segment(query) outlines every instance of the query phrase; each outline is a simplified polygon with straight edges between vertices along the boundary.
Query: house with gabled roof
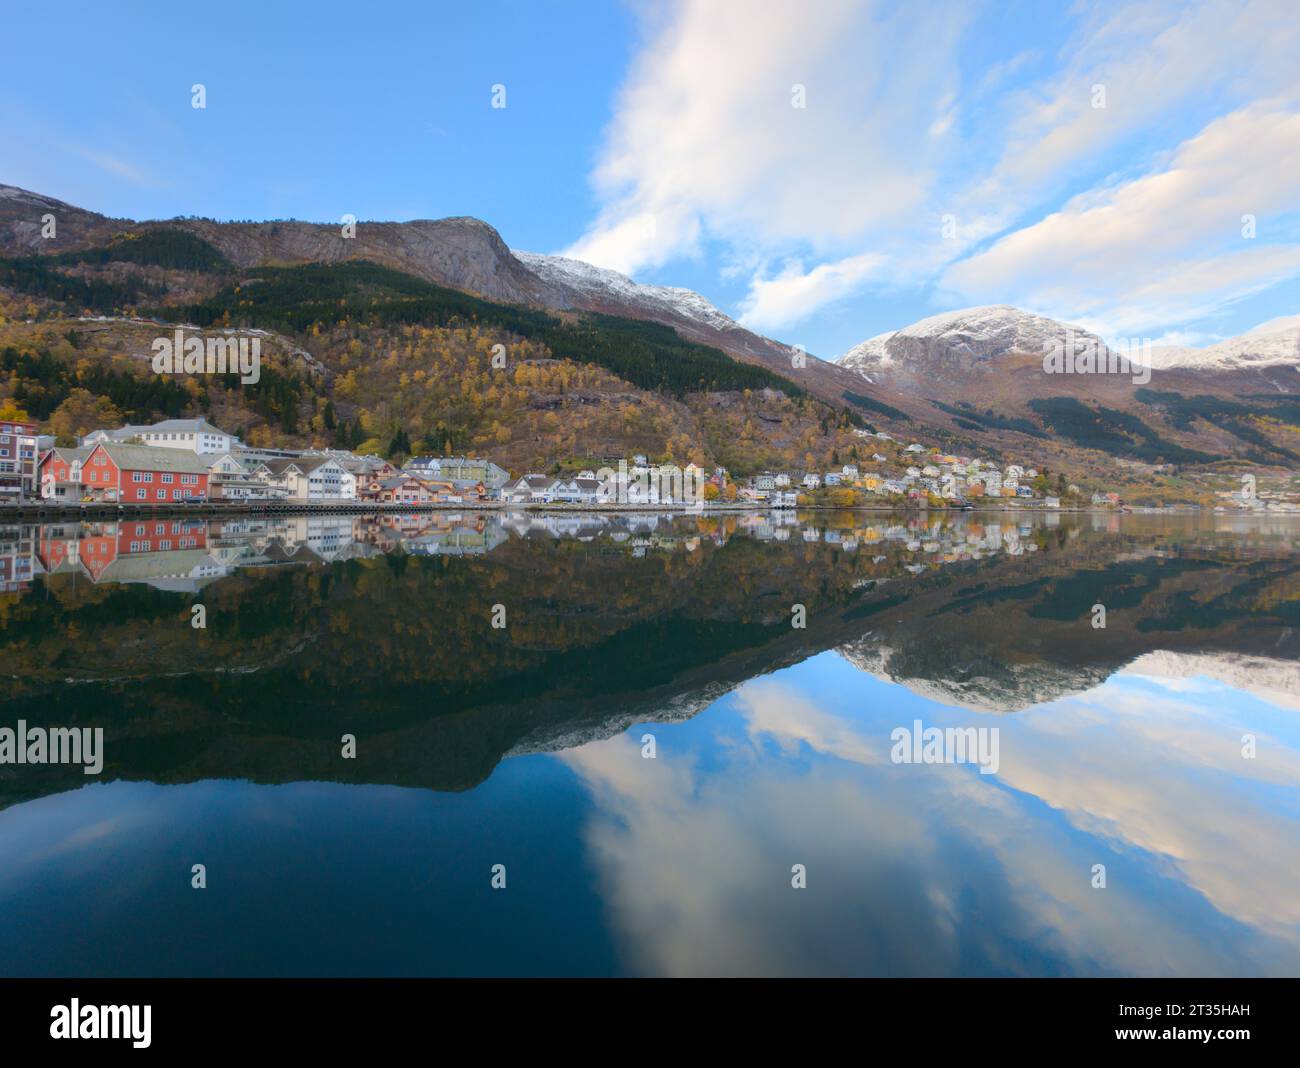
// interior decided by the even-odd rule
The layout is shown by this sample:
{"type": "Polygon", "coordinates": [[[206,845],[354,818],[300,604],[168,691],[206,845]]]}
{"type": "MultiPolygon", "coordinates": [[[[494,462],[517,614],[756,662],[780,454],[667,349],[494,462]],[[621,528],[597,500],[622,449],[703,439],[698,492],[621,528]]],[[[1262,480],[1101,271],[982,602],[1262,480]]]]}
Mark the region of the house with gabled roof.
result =
{"type": "Polygon", "coordinates": [[[550,503],[554,498],[553,493],[557,480],[550,476],[539,474],[528,474],[502,487],[501,500],[512,503],[550,503]]]}
{"type": "Polygon", "coordinates": [[[332,457],[303,455],[299,457],[267,460],[257,464],[253,471],[253,477],[283,490],[287,500],[295,501],[356,500],[356,477],[332,457]]]}
{"type": "Polygon", "coordinates": [[[37,465],[37,479],[40,495],[43,499],[69,503],[78,502],[81,496],[81,467],[92,451],[91,447],[73,448],[56,446],[43,453],[37,465]]]}
{"type": "Polygon", "coordinates": [[[188,450],[131,445],[101,443],[92,448],[81,464],[81,478],[84,494],[96,501],[158,505],[207,500],[210,458],[188,450]]]}
{"type": "Polygon", "coordinates": [[[201,455],[217,455],[229,452],[242,444],[237,438],[221,430],[203,418],[191,419],[170,419],[147,425],[128,425],[112,430],[99,430],[91,432],[81,439],[81,445],[85,447],[103,443],[138,443],[147,446],[191,451],[201,455]]]}

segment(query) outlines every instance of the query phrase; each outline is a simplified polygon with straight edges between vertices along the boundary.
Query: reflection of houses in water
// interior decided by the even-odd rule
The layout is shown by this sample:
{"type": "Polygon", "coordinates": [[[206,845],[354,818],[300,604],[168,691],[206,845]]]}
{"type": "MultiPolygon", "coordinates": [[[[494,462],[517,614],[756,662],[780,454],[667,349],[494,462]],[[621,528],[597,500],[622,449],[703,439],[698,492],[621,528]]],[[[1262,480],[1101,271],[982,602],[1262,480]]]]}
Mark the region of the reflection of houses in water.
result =
{"type": "Polygon", "coordinates": [[[557,539],[572,538],[588,541],[610,530],[617,522],[608,516],[592,513],[573,513],[557,514],[525,512],[508,512],[501,517],[501,527],[511,535],[522,538],[540,537],[557,539]]]}
{"type": "Polygon", "coordinates": [[[93,579],[97,582],[129,584],[144,583],[159,589],[177,592],[196,592],[209,583],[228,574],[231,570],[229,566],[217,560],[204,550],[189,549],[138,553],[118,556],[93,579]]]}
{"type": "MultiPolygon", "coordinates": [[[[831,547],[836,552],[853,553],[861,548],[872,566],[915,573],[963,561],[1036,552],[1046,527],[1041,516],[1036,522],[936,516],[872,517],[870,521],[839,523],[818,516],[820,525],[790,522],[778,515],[687,516],[646,512],[605,514],[578,512],[543,514],[529,511],[497,513],[390,512],[368,515],[235,516],[210,520],[170,518],[0,526],[0,592],[27,592],[33,576],[85,575],[93,582],[146,582],[161,589],[192,592],[215,579],[244,568],[321,565],[388,554],[439,556],[487,555],[514,538],[543,541],[577,540],[591,545],[591,553],[643,557],[653,552],[698,551],[705,540],[721,549],[734,534],[761,541],[791,541],[831,547]]],[[[1085,527],[1059,527],[1051,537],[1077,537],[1085,527]]]]}
{"type": "Polygon", "coordinates": [[[36,555],[48,574],[83,574],[95,583],[144,583],[163,589],[191,593],[232,570],[226,552],[214,556],[208,545],[209,526],[205,521],[186,519],[152,519],[86,524],[54,524],[42,527],[36,539],[36,555]]]}
{"type": "Polygon", "coordinates": [[[353,518],[347,515],[278,516],[269,526],[268,537],[278,545],[290,559],[304,549],[326,562],[349,558],[353,543],[353,518]]]}
{"type": "Polygon", "coordinates": [[[0,592],[28,592],[34,574],[38,572],[41,566],[36,553],[37,541],[34,528],[16,524],[0,527],[0,592]]]}
{"type": "Polygon", "coordinates": [[[404,539],[401,544],[403,549],[412,555],[444,556],[481,555],[490,552],[502,543],[508,540],[510,535],[497,523],[488,523],[481,515],[468,520],[458,515],[437,517],[441,521],[430,524],[417,536],[404,539]]]}

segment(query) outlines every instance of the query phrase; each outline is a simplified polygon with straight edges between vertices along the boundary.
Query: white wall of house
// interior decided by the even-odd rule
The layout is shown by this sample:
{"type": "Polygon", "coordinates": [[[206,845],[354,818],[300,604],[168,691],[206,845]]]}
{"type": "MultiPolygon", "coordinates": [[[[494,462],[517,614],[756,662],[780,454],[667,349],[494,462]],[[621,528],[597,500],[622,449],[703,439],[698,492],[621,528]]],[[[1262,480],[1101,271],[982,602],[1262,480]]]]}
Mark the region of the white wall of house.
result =
{"type": "Polygon", "coordinates": [[[234,440],[231,435],[200,432],[170,431],[143,431],[138,436],[144,444],[156,447],[184,449],[203,455],[217,455],[230,452],[234,440]]]}

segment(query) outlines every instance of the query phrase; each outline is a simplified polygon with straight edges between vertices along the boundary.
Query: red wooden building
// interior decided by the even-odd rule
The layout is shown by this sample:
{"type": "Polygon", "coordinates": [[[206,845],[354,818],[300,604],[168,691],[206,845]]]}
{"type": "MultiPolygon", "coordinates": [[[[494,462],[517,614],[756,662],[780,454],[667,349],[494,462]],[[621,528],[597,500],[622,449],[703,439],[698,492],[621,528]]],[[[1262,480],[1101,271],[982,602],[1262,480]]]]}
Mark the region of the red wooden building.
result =
{"type": "Polygon", "coordinates": [[[207,499],[210,458],[186,450],[100,443],[94,447],[81,464],[81,482],[84,493],[97,501],[160,505],[207,499]]]}

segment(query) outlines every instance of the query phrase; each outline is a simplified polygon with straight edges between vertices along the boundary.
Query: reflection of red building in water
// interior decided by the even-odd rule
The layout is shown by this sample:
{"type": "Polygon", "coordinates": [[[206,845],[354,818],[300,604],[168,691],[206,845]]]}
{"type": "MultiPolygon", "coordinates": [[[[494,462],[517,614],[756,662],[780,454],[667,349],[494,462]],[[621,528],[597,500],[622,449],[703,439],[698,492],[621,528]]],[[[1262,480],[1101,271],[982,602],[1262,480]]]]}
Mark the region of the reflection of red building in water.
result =
{"type": "Polygon", "coordinates": [[[193,550],[206,550],[208,543],[208,527],[206,521],[183,519],[149,520],[96,524],[86,528],[79,537],[41,537],[37,554],[46,572],[53,573],[79,564],[93,580],[98,581],[108,567],[122,557],[140,554],[193,550]]]}

